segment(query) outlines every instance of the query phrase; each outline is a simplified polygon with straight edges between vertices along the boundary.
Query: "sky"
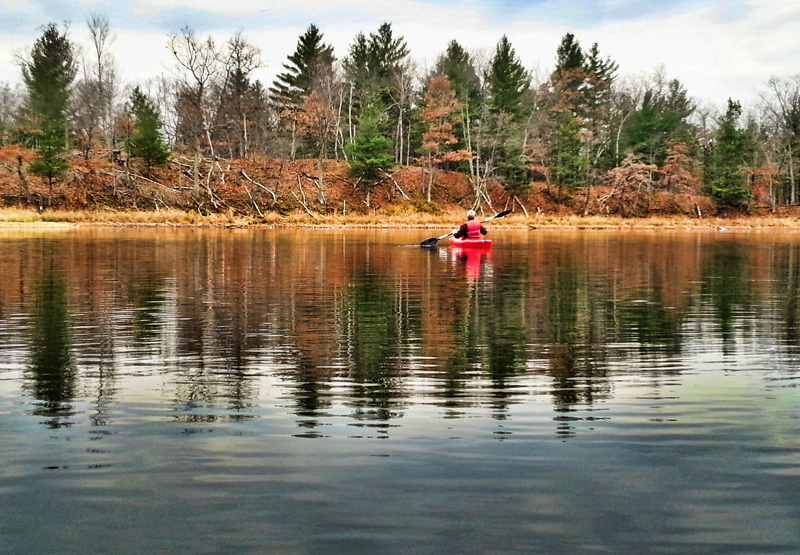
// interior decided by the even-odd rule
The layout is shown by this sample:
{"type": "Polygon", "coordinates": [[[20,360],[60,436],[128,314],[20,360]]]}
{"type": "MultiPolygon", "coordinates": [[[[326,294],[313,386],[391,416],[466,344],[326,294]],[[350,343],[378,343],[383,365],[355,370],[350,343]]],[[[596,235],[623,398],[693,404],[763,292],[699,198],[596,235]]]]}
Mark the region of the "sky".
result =
{"type": "Polygon", "coordinates": [[[788,78],[800,75],[800,0],[739,0],[725,1],[675,0],[169,0],[0,0],[0,82],[20,83],[18,56],[30,51],[44,24],[69,22],[69,37],[89,54],[88,16],[93,13],[107,17],[115,37],[112,48],[123,83],[140,84],[161,74],[175,74],[175,64],[166,46],[169,36],[188,26],[201,36],[211,35],[220,44],[239,31],[262,51],[262,66],[255,76],[269,85],[297,44],[297,40],[312,22],[319,28],[339,59],[345,57],[356,34],[375,32],[383,22],[390,22],[395,35],[403,37],[420,72],[424,74],[453,38],[480,59],[489,59],[502,35],[507,35],[520,60],[536,76],[547,75],[554,65],[557,47],[564,34],[571,32],[586,51],[596,42],[602,55],[619,63],[618,76],[635,79],[662,69],[669,79],[678,79],[699,104],[724,107],[728,97],[746,104],[755,102],[771,77],[788,78]]]}

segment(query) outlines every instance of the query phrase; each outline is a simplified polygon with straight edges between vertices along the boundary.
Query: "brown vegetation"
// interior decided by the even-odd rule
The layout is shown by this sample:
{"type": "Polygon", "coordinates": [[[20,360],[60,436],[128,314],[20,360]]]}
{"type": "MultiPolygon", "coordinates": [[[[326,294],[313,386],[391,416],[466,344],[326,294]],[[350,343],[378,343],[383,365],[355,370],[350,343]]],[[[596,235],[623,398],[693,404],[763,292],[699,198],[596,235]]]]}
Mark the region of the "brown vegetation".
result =
{"type": "MultiPolygon", "coordinates": [[[[434,170],[430,202],[426,201],[433,167],[404,166],[385,177],[368,195],[348,177],[346,161],[304,159],[295,161],[263,157],[252,159],[205,161],[201,167],[198,192],[193,188],[193,160],[176,155],[168,167],[144,172],[130,166],[125,159],[112,162],[75,157],[70,159],[71,171],[53,185],[52,192],[44,179],[28,174],[24,168],[34,155],[26,149],[14,146],[0,148],[0,203],[5,210],[4,221],[63,221],[137,223],[312,225],[436,225],[459,218],[462,211],[475,206],[475,188],[466,174],[434,170]]],[[[706,225],[715,208],[711,200],[682,184],[656,191],[647,180],[648,166],[633,163],[611,172],[606,183],[576,192],[573,197],[557,202],[557,192],[544,182],[532,182],[526,194],[512,195],[497,181],[487,181],[487,198],[477,205],[479,214],[489,215],[510,207],[520,216],[495,225],[560,225],[602,227],[606,226],[653,225],[652,217],[670,217],[659,225],[700,220],[706,225]],[[635,218],[627,223],[619,218],[635,218]]],[[[795,210],[786,207],[777,213],[767,204],[750,204],[747,213],[727,213],[723,217],[773,216],[773,225],[794,225],[795,210]]]]}

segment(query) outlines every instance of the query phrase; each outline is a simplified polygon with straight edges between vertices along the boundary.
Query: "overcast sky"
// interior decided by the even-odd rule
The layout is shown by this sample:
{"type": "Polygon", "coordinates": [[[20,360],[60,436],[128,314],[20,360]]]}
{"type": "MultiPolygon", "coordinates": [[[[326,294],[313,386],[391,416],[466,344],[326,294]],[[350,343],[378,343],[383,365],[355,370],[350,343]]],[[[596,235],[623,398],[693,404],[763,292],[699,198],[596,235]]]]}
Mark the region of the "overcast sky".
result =
{"type": "Polygon", "coordinates": [[[723,106],[729,97],[749,103],[772,76],[787,78],[800,74],[800,0],[743,0],[721,1],[675,0],[311,0],[0,0],[0,81],[20,82],[15,53],[29,51],[45,23],[70,21],[70,39],[88,48],[87,16],[94,11],[108,18],[116,38],[113,49],[124,82],[138,82],[172,71],[173,63],[166,48],[167,37],[187,25],[201,35],[212,34],[220,44],[236,31],[242,31],[251,42],[261,48],[264,66],[256,76],[270,83],[310,23],[316,24],[341,59],[358,32],[371,33],[384,21],[392,23],[395,34],[406,39],[412,57],[422,71],[430,66],[453,38],[469,50],[489,55],[505,33],[525,66],[541,74],[553,68],[556,49],[562,36],[571,31],[587,51],[597,41],[601,54],[618,62],[620,76],[646,74],[663,65],[668,78],[678,78],[697,101],[723,106]]]}

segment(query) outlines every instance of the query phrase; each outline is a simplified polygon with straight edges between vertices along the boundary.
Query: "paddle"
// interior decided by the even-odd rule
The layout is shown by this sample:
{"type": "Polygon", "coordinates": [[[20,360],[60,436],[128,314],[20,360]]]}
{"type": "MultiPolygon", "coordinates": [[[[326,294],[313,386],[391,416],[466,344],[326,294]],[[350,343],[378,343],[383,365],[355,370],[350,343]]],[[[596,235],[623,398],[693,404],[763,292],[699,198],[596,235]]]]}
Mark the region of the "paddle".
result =
{"type": "MultiPolygon", "coordinates": [[[[438,241],[453,235],[456,231],[452,231],[448,233],[439,237],[435,237],[424,240],[420,245],[422,247],[431,247],[435,246],[438,241]]],[[[496,214],[482,221],[481,223],[485,223],[497,218],[503,217],[507,215],[513,211],[509,209],[496,214]]]]}

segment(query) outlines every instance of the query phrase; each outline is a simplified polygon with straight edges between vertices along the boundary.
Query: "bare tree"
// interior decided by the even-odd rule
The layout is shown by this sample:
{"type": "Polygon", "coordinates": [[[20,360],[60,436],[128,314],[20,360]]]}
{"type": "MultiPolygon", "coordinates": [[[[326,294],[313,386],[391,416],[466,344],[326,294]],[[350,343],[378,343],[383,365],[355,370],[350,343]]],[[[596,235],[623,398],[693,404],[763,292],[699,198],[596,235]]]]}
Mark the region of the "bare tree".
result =
{"type": "Polygon", "coordinates": [[[23,105],[24,101],[24,97],[23,92],[20,86],[12,87],[8,82],[0,82],[0,144],[9,142],[7,135],[13,127],[18,119],[19,111],[23,105]]]}
{"type": "Polygon", "coordinates": [[[101,114],[101,124],[110,154],[114,146],[113,119],[114,119],[113,108],[118,91],[118,80],[116,63],[110,49],[116,37],[111,33],[109,21],[106,17],[93,12],[87,21],[94,48],[95,59],[94,69],[101,114]]]}
{"type": "Polygon", "coordinates": [[[785,79],[773,78],[768,82],[769,92],[762,95],[761,101],[765,122],[770,129],[778,149],[778,157],[781,161],[780,165],[787,177],[788,187],[788,202],[795,205],[798,201],[798,194],[797,159],[800,140],[800,75],[785,79]]]}
{"type": "Polygon", "coordinates": [[[234,146],[239,157],[246,158],[248,154],[250,145],[249,129],[255,124],[254,112],[257,107],[257,99],[253,94],[253,85],[249,79],[253,71],[262,66],[260,49],[251,44],[241,33],[236,33],[228,42],[222,61],[223,78],[220,82],[216,97],[217,104],[215,130],[226,137],[230,155],[233,158],[234,146]]]}
{"type": "Polygon", "coordinates": [[[118,87],[116,65],[110,48],[114,40],[108,19],[96,13],[92,13],[87,20],[92,45],[92,49],[88,56],[81,54],[83,60],[82,67],[83,73],[81,79],[76,85],[72,104],[76,131],[76,141],[86,158],[99,142],[105,142],[110,158],[114,152],[114,116],[113,109],[118,87]]]}
{"type": "Polygon", "coordinates": [[[211,157],[215,156],[213,142],[211,136],[211,123],[213,119],[210,113],[209,96],[212,87],[222,71],[221,55],[212,37],[201,39],[188,27],[184,27],[179,35],[171,35],[168,42],[168,48],[175,58],[178,73],[177,110],[180,122],[179,127],[194,150],[194,196],[199,195],[199,167],[201,155],[201,143],[205,137],[211,157]]]}

